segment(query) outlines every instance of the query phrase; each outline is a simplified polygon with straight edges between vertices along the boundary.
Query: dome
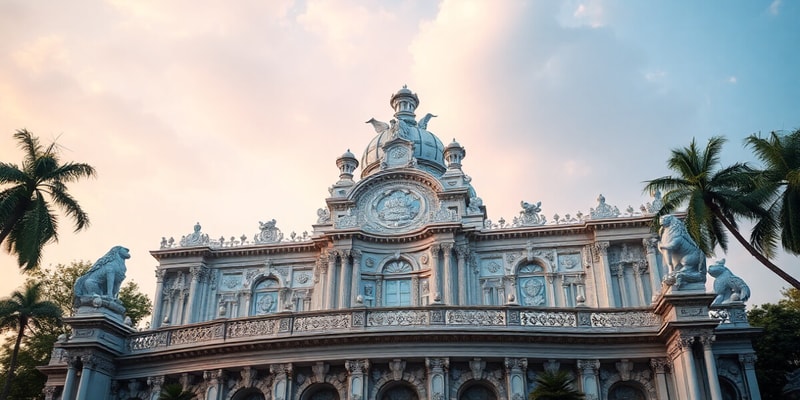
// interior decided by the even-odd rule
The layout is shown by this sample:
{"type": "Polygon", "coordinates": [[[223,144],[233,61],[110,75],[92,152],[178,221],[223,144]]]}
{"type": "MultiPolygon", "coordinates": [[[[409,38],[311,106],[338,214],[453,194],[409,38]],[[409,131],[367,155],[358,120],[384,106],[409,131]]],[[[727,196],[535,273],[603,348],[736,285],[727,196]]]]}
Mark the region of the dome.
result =
{"type": "MultiPolygon", "coordinates": [[[[420,123],[416,122],[414,112],[419,102],[418,96],[405,86],[396,93],[391,96],[390,103],[395,111],[394,117],[400,122],[395,122],[404,125],[404,138],[413,142],[414,150],[413,156],[416,158],[419,168],[440,177],[446,170],[446,166],[443,153],[445,147],[438,137],[426,129],[428,120],[433,116],[430,114],[426,115],[420,123]]],[[[394,137],[394,132],[390,129],[384,129],[374,137],[366,148],[361,159],[362,173],[362,178],[370,175],[379,169],[381,160],[383,156],[383,145],[394,137]]]]}

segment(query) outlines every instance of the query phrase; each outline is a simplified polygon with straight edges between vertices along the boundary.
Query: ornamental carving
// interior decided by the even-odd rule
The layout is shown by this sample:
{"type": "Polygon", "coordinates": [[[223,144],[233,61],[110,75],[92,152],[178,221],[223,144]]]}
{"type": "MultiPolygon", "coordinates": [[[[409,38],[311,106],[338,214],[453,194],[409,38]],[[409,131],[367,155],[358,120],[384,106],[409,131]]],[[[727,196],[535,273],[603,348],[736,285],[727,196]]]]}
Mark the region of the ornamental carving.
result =
{"type": "Polygon", "coordinates": [[[366,323],[368,327],[381,326],[405,326],[428,325],[428,312],[419,310],[398,310],[394,311],[371,311],[368,315],[366,323]]]}
{"type": "Polygon", "coordinates": [[[557,312],[546,312],[524,311],[520,313],[520,325],[527,326],[561,327],[575,327],[577,326],[575,313],[557,312]]]}
{"type": "Polygon", "coordinates": [[[540,306],[546,304],[546,294],[544,277],[521,277],[519,280],[520,295],[523,305],[528,306],[540,306]]]}
{"type": "Polygon", "coordinates": [[[275,319],[270,319],[266,320],[261,320],[239,321],[228,323],[226,337],[233,338],[259,336],[270,336],[275,335],[278,331],[278,321],[275,319]]]}
{"type": "Polygon", "coordinates": [[[591,313],[591,327],[654,327],[661,326],[662,322],[661,317],[655,313],[643,311],[633,311],[629,312],[595,312],[591,313]]]}
{"type": "Polygon", "coordinates": [[[276,219],[271,220],[266,222],[259,221],[259,227],[260,231],[254,235],[254,242],[258,244],[262,244],[277,243],[283,239],[283,235],[280,230],[276,226],[276,219]]]}
{"type": "Polygon", "coordinates": [[[342,314],[337,314],[318,316],[296,317],[294,324],[294,331],[298,332],[335,329],[345,329],[350,327],[351,321],[351,315],[346,313],[340,313],[342,314]]]}
{"type": "Polygon", "coordinates": [[[604,196],[600,194],[597,199],[598,203],[597,208],[590,208],[590,219],[614,218],[619,217],[621,213],[618,208],[619,207],[608,205],[604,196]]]}
{"type": "Polygon", "coordinates": [[[214,324],[209,326],[205,326],[181,329],[172,332],[170,344],[175,345],[200,342],[223,338],[224,328],[224,324],[214,324]]]}
{"type": "Polygon", "coordinates": [[[449,325],[482,325],[505,326],[505,312],[500,310],[447,310],[446,315],[446,323],[449,325]]]}

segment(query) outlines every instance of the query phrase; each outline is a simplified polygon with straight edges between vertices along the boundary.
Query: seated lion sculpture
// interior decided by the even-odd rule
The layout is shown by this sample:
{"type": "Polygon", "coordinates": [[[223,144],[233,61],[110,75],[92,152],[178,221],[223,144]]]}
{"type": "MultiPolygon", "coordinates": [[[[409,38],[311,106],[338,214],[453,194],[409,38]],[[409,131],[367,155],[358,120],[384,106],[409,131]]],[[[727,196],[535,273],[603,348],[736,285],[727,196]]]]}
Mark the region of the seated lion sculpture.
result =
{"type": "Polygon", "coordinates": [[[670,272],[663,279],[664,284],[671,286],[678,290],[683,289],[702,289],[706,280],[706,256],[689,235],[683,221],[672,215],[666,215],[661,217],[660,241],[658,247],[670,272]]]}
{"type": "Polygon", "coordinates": [[[125,260],[130,258],[129,249],[122,246],[115,246],[94,263],[92,267],[83,275],[78,278],[75,284],[74,293],[77,298],[98,296],[113,299],[117,299],[119,294],[120,287],[126,272],[125,260]]]}
{"type": "Polygon", "coordinates": [[[725,258],[708,267],[708,274],[715,278],[713,287],[716,297],[711,305],[716,305],[727,304],[733,302],[744,302],[748,300],[750,296],[750,288],[741,278],[733,274],[725,265],[725,258]]]}

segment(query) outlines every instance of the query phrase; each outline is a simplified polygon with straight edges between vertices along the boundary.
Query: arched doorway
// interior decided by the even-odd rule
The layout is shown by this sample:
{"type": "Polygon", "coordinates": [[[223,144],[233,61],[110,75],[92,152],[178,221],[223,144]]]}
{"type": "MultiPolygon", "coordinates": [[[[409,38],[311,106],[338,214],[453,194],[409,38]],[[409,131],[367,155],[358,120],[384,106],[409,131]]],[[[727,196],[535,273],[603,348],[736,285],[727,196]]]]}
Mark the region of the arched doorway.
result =
{"type": "Polygon", "coordinates": [[[608,395],[608,400],[647,400],[645,393],[639,386],[626,381],[625,383],[618,383],[612,386],[608,395]]]}
{"type": "Polygon", "coordinates": [[[472,382],[465,385],[465,388],[461,392],[458,398],[460,400],[497,400],[497,396],[494,390],[487,385],[483,383],[476,382],[472,382]]]}

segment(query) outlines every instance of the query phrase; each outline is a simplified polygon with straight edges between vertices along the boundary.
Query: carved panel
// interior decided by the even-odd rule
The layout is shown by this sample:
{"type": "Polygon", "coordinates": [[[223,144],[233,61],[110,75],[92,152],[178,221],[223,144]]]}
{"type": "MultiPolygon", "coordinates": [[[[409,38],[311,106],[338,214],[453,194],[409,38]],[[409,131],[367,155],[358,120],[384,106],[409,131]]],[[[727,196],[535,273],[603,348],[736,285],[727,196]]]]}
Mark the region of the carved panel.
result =
{"type": "Polygon", "coordinates": [[[567,327],[577,327],[576,316],[574,313],[560,312],[549,312],[527,311],[522,311],[520,317],[520,325],[527,326],[567,327]]]}
{"type": "Polygon", "coordinates": [[[351,324],[351,315],[348,313],[341,313],[339,314],[335,314],[315,316],[297,317],[294,323],[294,331],[299,332],[320,330],[341,329],[349,328],[351,324]]]}
{"type": "Polygon", "coordinates": [[[370,311],[367,318],[367,327],[380,326],[403,326],[428,325],[429,316],[427,311],[417,310],[396,310],[392,311],[370,311]]]}
{"type": "Polygon", "coordinates": [[[500,310],[447,310],[446,315],[446,323],[449,325],[484,325],[505,326],[505,312],[500,310]]]}
{"type": "Polygon", "coordinates": [[[229,323],[227,327],[227,338],[233,338],[257,336],[274,335],[278,332],[279,325],[277,319],[264,320],[238,321],[229,323]]]}

